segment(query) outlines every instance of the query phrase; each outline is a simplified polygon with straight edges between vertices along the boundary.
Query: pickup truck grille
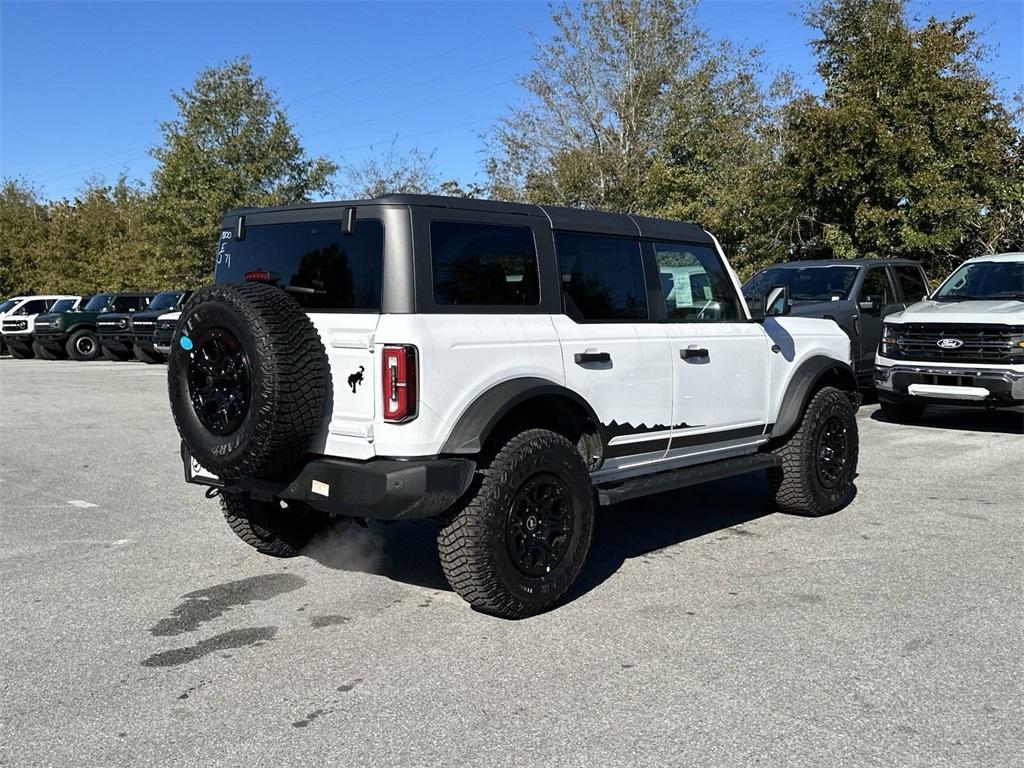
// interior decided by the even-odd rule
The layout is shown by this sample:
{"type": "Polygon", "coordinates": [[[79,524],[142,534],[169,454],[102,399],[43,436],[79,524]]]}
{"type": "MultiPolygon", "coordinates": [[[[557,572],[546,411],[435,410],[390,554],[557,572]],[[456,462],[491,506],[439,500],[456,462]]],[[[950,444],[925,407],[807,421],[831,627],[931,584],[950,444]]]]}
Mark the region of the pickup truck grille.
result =
{"type": "Polygon", "coordinates": [[[1024,339],[1024,326],[939,323],[915,324],[891,324],[896,336],[896,342],[886,356],[896,359],[936,362],[1006,364],[1024,364],[1024,349],[1017,344],[1024,339]]]}
{"type": "Polygon", "coordinates": [[[28,326],[27,320],[4,320],[2,323],[2,329],[7,332],[18,331],[26,331],[28,326]]]}

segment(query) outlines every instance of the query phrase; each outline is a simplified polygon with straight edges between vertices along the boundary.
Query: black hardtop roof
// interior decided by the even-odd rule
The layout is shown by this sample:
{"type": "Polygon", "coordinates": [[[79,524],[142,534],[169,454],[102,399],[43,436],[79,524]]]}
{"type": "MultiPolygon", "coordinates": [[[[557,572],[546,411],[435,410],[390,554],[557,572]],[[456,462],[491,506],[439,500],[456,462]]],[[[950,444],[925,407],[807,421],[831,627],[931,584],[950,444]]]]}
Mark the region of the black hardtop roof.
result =
{"type": "Polygon", "coordinates": [[[714,241],[705,230],[695,224],[636,215],[544,205],[418,194],[393,194],[365,200],[335,201],[260,208],[239,208],[228,211],[223,220],[224,226],[230,226],[238,216],[265,212],[337,209],[339,219],[344,208],[377,205],[420,207],[538,217],[544,217],[549,221],[553,230],[650,238],[660,238],[710,244],[714,241]]]}
{"type": "Polygon", "coordinates": [[[760,271],[778,268],[798,268],[812,266],[852,266],[856,267],[885,265],[889,264],[910,265],[920,265],[918,261],[912,259],[900,257],[890,258],[825,259],[819,260],[802,260],[778,263],[763,267],[760,271]]]}

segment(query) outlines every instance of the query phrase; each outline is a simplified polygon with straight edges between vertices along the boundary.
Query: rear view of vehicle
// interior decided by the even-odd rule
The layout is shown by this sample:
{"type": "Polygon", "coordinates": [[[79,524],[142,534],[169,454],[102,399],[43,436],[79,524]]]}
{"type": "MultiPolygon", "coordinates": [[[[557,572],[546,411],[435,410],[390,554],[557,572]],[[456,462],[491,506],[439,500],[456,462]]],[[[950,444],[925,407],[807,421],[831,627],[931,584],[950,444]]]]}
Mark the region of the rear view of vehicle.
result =
{"type": "Polygon", "coordinates": [[[1024,253],[1011,253],[972,259],[961,265],[929,298],[887,318],[876,360],[875,380],[883,413],[893,420],[917,419],[927,406],[943,406],[1000,408],[1024,405],[1024,253]]]}

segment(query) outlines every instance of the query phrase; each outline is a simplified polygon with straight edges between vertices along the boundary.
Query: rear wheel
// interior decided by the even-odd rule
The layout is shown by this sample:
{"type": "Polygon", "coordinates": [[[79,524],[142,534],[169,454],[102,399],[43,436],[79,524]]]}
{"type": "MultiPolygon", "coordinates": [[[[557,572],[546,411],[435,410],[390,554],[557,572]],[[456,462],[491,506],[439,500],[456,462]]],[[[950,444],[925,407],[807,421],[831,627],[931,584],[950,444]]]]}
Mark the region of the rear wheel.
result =
{"type": "Polygon", "coordinates": [[[898,403],[882,400],[880,403],[880,409],[882,413],[888,421],[896,423],[902,423],[915,421],[921,417],[924,411],[925,406],[917,403],[898,403]]]}
{"type": "Polygon", "coordinates": [[[45,360],[52,360],[65,359],[66,355],[67,354],[55,352],[39,343],[38,341],[33,341],[32,348],[37,358],[45,360]]]}
{"type": "Polygon", "coordinates": [[[71,359],[82,361],[94,360],[100,355],[100,347],[97,336],[92,330],[86,329],[81,329],[72,333],[66,344],[66,351],[71,359]]]}
{"type": "Polygon", "coordinates": [[[454,514],[447,519],[438,534],[438,550],[445,577],[457,593],[478,610],[508,618],[523,618],[550,608],[562,598],[576,580],[589,550],[593,527],[593,493],[586,464],[571,442],[560,434],[534,428],[511,438],[480,471],[477,484],[454,514]]]}
{"type": "Polygon", "coordinates": [[[835,511],[848,500],[856,473],[859,449],[856,409],[845,392],[832,387],[825,387],[815,394],[806,408],[798,428],[773,451],[781,461],[781,466],[768,469],[768,479],[778,508],[787,513],[808,516],[821,516],[835,511]]]}
{"type": "Polygon", "coordinates": [[[28,359],[34,357],[34,353],[31,346],[15,342],[7,342],[7,346],[12,357],[19,359],[28,359]]]}
{"type": "Polygon", "coordinates": [[[329,521],[326,516],[317,513],[300,504],[295,504],[283,509],[278,503],[257,500],[241,493],[222,492],[220,496],[223,514],[233,532],[244,542],[263,554],[278,557],[293,557],[298,555],[314,536],[327,530],[329,521]]]}
{"type": "Polygon", "coordinates": [[[134,348],[134,356],[140,361],[149,364],[157,364],[165,362],[165,357],[161,354],[155,351],[151,351],[136,345],[134,348]]]}

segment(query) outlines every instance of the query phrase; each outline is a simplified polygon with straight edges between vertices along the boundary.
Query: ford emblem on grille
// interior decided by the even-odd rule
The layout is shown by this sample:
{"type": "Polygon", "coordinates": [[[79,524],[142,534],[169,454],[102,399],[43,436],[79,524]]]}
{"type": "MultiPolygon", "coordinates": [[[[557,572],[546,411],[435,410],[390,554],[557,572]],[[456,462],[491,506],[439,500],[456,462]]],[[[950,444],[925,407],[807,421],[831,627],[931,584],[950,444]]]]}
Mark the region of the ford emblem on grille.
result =
{"type": "Polygon", "coordinates": [[[936,341],[937,346],[943,349],[955,349],[960,348],[963,344],[963,340],[952,338],[943,338],[936,341]]]}

